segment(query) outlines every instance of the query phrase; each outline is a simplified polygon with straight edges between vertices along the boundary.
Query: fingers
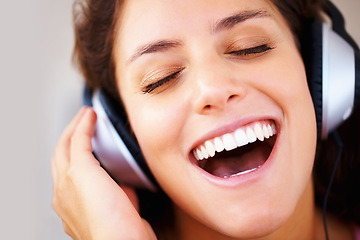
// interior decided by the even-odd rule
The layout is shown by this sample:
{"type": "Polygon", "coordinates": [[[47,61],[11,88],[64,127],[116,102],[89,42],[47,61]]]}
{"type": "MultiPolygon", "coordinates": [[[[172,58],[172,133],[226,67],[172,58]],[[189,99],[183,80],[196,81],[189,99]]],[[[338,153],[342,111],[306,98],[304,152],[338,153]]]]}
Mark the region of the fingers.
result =
{"type": "Polygon", "coordinates": [[[71,122],[65,130],[58,143],[53,158],[53,175],[54,180],[53,205],[54,209],[63,221],[63,226],[66,233],[75,239],[90,239],[89,235],[100,236],[102,237],[97,239],[110,239],[103,236],[121,236],[125,234],[125,239],[148,239],[146,236],[153,234],[150,226],[143,223],[138,213],[134,207],[138,207],[138,202],[136,194],[134,190],[127,188],[123,191],[110,177],[95,158],[92,153],[92,144],[91,140],[96,126],[96,113],[90,108],[84,107],[71,122]]]}
{"type": "MultiPolygon", "coordinates": [[[[65,185],[66,181],[65,179],[68,175],[71,159],[71,145],[73,141],[73,137],[80,125],[80,131],[85,131],[83,126],[90,128],[89,133],[93,131],[96,120],[96,115],[92,109],[88,107],[83,107],[73,119],[64,131],[57,144],[52,158],[51,164],[53,180],[54,191],[53,200],[53,206],[55,210],[58,204],[60,196],[58,196],[59,189],[63,189],[61,187],[65,185]]],[[[92,156],[91,152],[87,154],[92,156]]],[[[89,136],[91,140],[91,135],[89,135],[89,136]]]]}
{"type": "Polygon", "coordinates": [[[70,140],[76,127],[86,111],[86,107],[82,107],[77,114],[69,124],[64,131],[59,140],[55,148],[53,155],[51,165],[52,163],[52,173],[54,178],[56,178],[57,174],[57,170],[63,172],[67,167],[70,155],[70,140]]]}
{"type": "MultiPolygon", "coordinates": [[[[86,111],[86,108],[82,108],[68,125],[61,136],[55,148],[52,158],[51,162],[51,166],[53,181],[53,191],[52,206],[55,211],[59,216],[64,217],[64,213],[66,210],[62,208],[63,204],[62,200],[63,192],[60,191],[66,184],[65,178],[68,168],[70,160],[70,140],[76,128],[76,127],[86,111]]],[[[69,226],[63,218],[63,226],[66,233],[70,236],[74,238],[74,234],[71,230],[69,226]]],[[[65,219],[69,219],[66,216],[65,219]]]]}
{"type": "Polygon", "coordinates": [[[86,111],[88,111],[88,108],[90,108],[85,106],[83,107],[82,107],[70,123],[65,129],[63,134],[60,140],[64,139],[68,139],[73,133],[76,127],[86,111]]]}
{"type": "Polygon", "coordinates": [[[96,160],[95,159],[92,154],[92,146],[91,139],[95,130],[96,116],[95,112],[90,108],[86,108],[74,131],[71,138],[71,147],[70,158],[73,164],[80,163],[85,160],[87,161],[90,159],[96,160]]]}
{"type": "Polygon", "coordinates": [[[135,209],[139,212],[139,203],[138,198],[136,192],[133,188],[125,186],[121,186],[121,188],[125,193],[133,205],[135,209]]]}
{"type": "Polygon", "coordinates": [[[148,233],[148,239],[151,240],[157,240],[157,238],[150,224],[144,219],[142,219],[144,225],[148,233]]]}
{"type": "Polygon", "coordinates": [[[88,107],[82,107],[77,114],[70,123],[65,129],[58,142],[57,147],[64,148],[68,148],[70,141],[71,137],[73,134],[78,124],[87,110],[88,110],[88,107]]]}
{"type": "Polygon", "coordinates": [[[76,239],[74,232],[73,232],[68,224],[64,221],[62,221],[63,228],[65,233],[71,237],[71,238],[76,239]]]}

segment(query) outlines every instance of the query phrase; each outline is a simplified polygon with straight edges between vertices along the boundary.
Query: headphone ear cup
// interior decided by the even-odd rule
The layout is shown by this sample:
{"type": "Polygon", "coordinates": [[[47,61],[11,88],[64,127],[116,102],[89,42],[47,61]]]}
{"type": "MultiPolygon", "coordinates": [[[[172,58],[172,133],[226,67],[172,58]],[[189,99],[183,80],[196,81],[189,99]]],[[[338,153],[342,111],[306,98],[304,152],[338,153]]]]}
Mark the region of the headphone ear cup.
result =
{"type": "Polygon", "coordinates": [[[354,107],[356,79],[355,73],[356,71],[356,49],[341,36],[326,24],[319,21],[314,21],[309,28],[309,33],[304,35],[307,37],[302,44],[303,56],[307,71],[308,81],[315,109],[318,129],[318,137],[323,139],[327,138],[328,134],[336,128],[350,116],[354,107]]]}
{"type": "Polygon", "coordinates": [[[97,114],[97,121],[94,135],[92,139],[93,149],[94,156],[100,161],[101,165],[118,184],[131,186],[137,188],[145,188],[151,190],[156,190],[156,182],[149,169],[144,159],[140,148],[135,138],[131,133],[124,108],[116,101],[107,95],[105,91],[101,89],[94,92],[85,86],[84,97],[84,104],[92,106],[97,114]]]}
{"type": "Polygon", "coordinates": [[[315,21],[308,27],[309,31],[304,34],[304,38],[302,41],[302,54],[304,61],[307,73],[308,83],[314,106],[317,124],[317,133],[318,137],[321,137],[321,133],[323,118],[323,67],[323,44],[322,23],[319,21],[315,21]]]}

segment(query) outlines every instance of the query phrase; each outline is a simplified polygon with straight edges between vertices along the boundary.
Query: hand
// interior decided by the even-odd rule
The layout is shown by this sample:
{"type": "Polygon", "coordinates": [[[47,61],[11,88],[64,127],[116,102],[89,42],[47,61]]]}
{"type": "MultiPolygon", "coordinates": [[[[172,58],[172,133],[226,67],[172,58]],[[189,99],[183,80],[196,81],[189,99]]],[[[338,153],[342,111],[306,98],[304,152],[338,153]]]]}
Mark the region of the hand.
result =
{"type": "Polygon", "coordinates": [[[65,130],[56,146],[52,160],[52,169],[54,189],[53,196],[53,208],[63,221],[64,231],[74,239],[156,239],[155,235],[150,226],[145,220],[140,217],[136,209],[137,205],[137,198],[135,193],[132,189],[119,187],[104,170],[92,154],[91,138],[94,131],[96,120],[96,114],[90,107],[84,107],[71,122],[65,130]]]}

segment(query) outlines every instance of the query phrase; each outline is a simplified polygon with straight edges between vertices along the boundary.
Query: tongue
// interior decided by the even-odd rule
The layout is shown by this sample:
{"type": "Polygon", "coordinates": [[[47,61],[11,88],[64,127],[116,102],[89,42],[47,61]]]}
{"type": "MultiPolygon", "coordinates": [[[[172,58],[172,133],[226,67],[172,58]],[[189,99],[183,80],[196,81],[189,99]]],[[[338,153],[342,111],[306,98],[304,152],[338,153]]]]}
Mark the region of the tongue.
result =
{"type": "Polygon", "coordinates": [[[230,177],[234,175],[238,175],[248,172],[261,166],[266,161],[270,154],[272,149],[271,147],[266,145],[256,146],[258,144],[251,144],[250,146],[239,148],[235,150],[218,154],[218,157],[207,160],[203,163],[203,169],[212,174],[219,177],[225,178],[230,177]]]}

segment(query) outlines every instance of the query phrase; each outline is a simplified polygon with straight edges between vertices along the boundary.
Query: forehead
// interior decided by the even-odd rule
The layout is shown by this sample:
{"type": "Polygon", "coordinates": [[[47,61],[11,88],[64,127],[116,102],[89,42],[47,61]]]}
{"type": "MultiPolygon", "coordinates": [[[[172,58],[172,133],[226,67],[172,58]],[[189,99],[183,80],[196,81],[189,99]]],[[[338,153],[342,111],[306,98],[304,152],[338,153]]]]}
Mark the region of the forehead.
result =
{"type": "Polygon", "coordinates": [[[266,11],[273,12],[274,10],[272,3],[268,0],[169,0],[128,0],[124,2],[122,13],[119,19],[119,28],[123,29],[126,33],[132,32],[131,30],[137,33],[140,29],[148,36],[153,34],[150,33],[158,34],[159,32],[173,30],[179,30],[175,27],[180,27],[187,24],[192,24],[186,26],[196,26],[207,22],[210,24],[212,19],[221,18],[227,15],[232,14],[238,11],[242,11],[260,9],[265,9],[266,11]]]}
{"type": "Polygon", "coordinates": [[[277,20],[282,18],[270,0],[135,0],[126,0],[123,6],[122,13],[119,17],[118,22],[118,31],[115,43],[115,49],[121,52],[125,55],[129,55],[138,46],[152,41],[156,41],[160,39],[180,39],[185,37],[204,36],[211,33],[211,29],[219,20],[243,11],[265,11],[271,15],[277,20]]]}

